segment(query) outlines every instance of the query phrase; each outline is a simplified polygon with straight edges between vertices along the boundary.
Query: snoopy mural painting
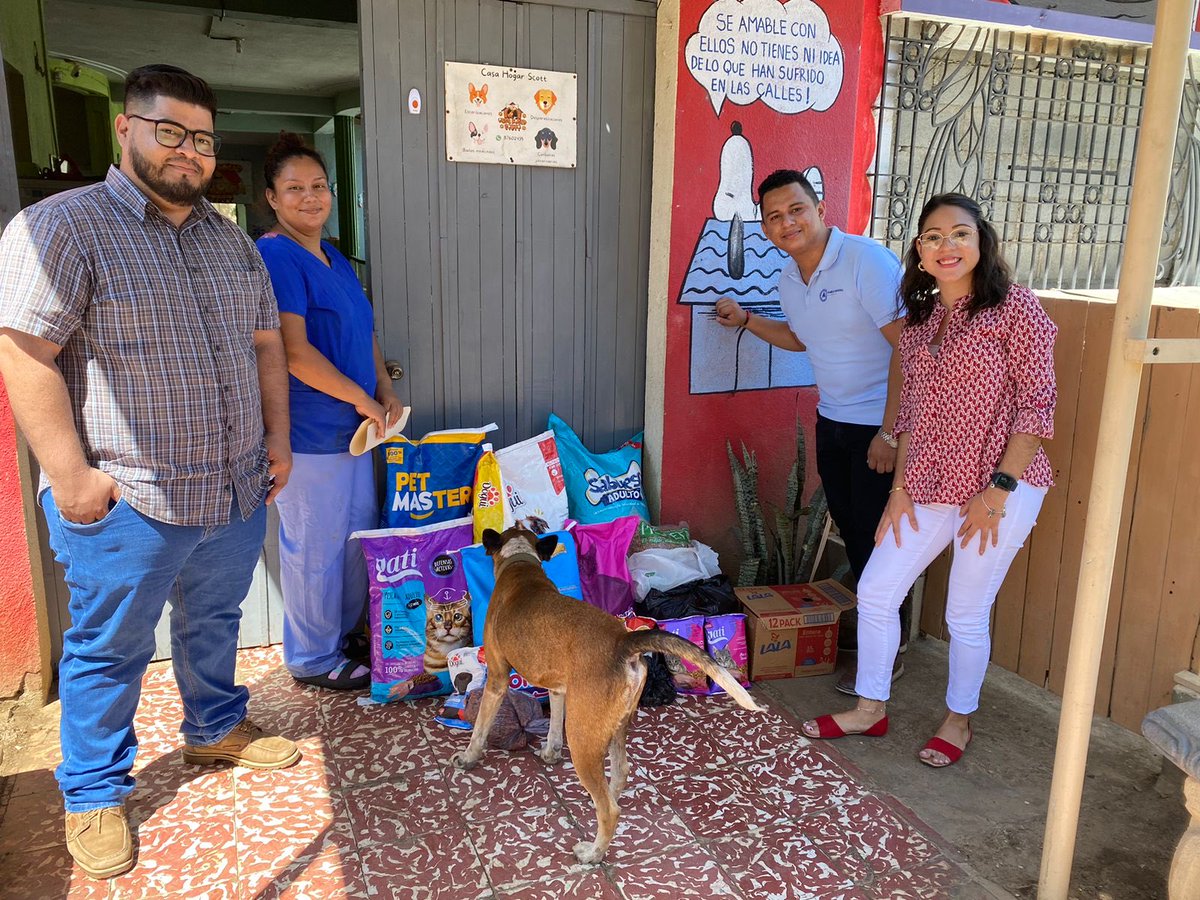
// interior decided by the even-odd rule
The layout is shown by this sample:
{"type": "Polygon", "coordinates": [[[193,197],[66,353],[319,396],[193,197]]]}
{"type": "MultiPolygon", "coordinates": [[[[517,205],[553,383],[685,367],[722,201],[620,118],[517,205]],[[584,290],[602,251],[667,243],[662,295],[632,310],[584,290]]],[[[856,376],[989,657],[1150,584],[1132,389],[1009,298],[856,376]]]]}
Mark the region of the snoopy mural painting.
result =
{"type": "MultiPolygon", "coordinates": [[[[697,237],[676,302],[690,308],[689,393],[702,394],[808,386],[814,383],[808,354],[780,350],[761,340],[745,339],[743,330],[724,328],[716,322],[715,305],[724,295],[736,299],[742,307],[766,319],[784,320],[778,300],[778,280],[788,257],[764,236],[754,192],[756,183],[779,166],[804,169],[803,156],[823,152],[823,147],[790,148],[781,153],[779,120],[828,111],[842,92],[844,54],[823,7],[813,0],[716,0],[706,9],[683,51],[689,72],[704,91],[719,122],[726,104],[758,107],[726,125],[728,134],[720,148],[718,180],[712,199],[711,216],[696,222],[697,237]],[[775,163],[755,172],[752,129],[775,163]]],[[[811,165],[803,172],[824,200],[824,174],[811,165]]]]}
{"type": "MultiPolygon", "coordinates": [[[[778,279],[788,256],[772,245],[762,232],[759,210],[753,196],[754,169],[752,147],[736,120],[720,154],[720,179],[713,199],[712,216],[703,223],[678,301],[691,307],[691,346],[690,393],[697,394],[810,385],[814,383],[807,355],[779,350],[760,340],[743,340],[743,331],[732,332],[716,323],[714,306],[722,296],[730,296],[757,315],[781,321],[784,317],[778,301],[778,279]]],[[[820,197],[824,197],[822,172],[814,166],[804,171],[820,197]]]]}

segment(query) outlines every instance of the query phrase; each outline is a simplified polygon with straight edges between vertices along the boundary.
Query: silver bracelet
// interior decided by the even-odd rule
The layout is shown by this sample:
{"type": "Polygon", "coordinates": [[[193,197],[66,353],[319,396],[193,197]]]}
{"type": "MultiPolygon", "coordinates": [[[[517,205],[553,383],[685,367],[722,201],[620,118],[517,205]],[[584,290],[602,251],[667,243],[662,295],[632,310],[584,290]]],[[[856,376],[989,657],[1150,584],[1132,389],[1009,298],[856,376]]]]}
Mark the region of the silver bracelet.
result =
{"type": "Polygon", "coordinates": [[[898,441],[895,435],[881,427],[878,434],[885,442],[889,446],[894,449],[898,448],[898,441]]]}

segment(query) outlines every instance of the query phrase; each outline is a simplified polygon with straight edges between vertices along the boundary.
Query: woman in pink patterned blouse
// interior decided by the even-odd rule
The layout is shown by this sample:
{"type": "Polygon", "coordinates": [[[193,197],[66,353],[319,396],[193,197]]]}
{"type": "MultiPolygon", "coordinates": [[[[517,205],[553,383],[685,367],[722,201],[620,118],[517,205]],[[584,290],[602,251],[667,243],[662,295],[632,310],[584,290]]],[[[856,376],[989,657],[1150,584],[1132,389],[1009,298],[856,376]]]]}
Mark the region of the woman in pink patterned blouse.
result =
{"type": "Polygon", "coordinates": [[[971,738],[970,716],[976,711],[990,653],[989,613],[1008,568],[1033,527],[1047,489],[1053,485],[1052,469],[1040,444],[1052,436],[1056,392],[1052,352],[1057,330],[1032,291],[1012,282],[1010,270],[1000,254],[998,236],[973,199],[950,192],[933,197],[920,213],[918,233],[907,253],[900,295],[908,313],[899,344],[904,378],[896,430],[899,446],[892,491],[876,535],[876,545],[859,584],[859,663],[856,687],[859,698],[856,708],[803,723],[808,737],[832,738],[852,734],[883,736],[887,731],[886,705],[899,638],[896,612],[911,584],[948,543],[954,545],[946,608],[950,642],[946,716],[936,734],[918,754],[921,762],[938,768],[958,761],[971,738]]]}

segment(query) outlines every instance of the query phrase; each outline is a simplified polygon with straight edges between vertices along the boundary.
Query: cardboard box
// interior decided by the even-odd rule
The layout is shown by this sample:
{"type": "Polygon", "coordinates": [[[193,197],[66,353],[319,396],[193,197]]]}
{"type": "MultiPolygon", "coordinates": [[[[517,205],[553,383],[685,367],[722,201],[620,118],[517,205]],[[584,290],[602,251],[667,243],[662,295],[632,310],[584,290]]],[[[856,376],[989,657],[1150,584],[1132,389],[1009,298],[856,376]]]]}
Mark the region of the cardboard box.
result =
{"type": "Polygon", "coordinates": [[[853,608],[857,602],[855,595],[838,582],[829,579],[813,583],[764,587],[736,588],[735,592],[747,613],[747,638],[751,680],[777,679],[831,673],[835,668],[839,620],[842,612],[853,608]]]}

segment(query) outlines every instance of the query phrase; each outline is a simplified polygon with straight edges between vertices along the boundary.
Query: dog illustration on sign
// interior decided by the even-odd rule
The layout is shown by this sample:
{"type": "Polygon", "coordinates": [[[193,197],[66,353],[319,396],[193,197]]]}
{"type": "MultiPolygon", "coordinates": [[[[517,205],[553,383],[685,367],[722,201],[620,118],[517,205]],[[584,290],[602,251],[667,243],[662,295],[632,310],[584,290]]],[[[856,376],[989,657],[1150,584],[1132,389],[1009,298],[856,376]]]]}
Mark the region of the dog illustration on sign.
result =
{"type": "Polygon", "coordinates": [[[468,83],[469,95],[469,102],[475,106],[484,106],[487,102],[488,85],[484,83],[477,89],[473,83],[468,83]]]}
{"type": "Polygon", "coordinates": [[[535,145],[536,149],[543,149],[548,148],[553,150],[557,148],[558,139],[556,133],[549,128],[542,128],[535,136],[535,145]]]}
{"type": "Polygon", "coordinates": [[[476,126],[474,122],[468,122],[468,131],[470,139],[478,146],[483,144],[489,128],[488,124],[484,124],[481,129],[476,126]]]}
{"type": "Polygon", "coordinates": [[[498,115],[499,124],[501,129],[507,131],[524,131],[527,126],[527,117],[523,110],[514,102],[510,102],[502,109],[498,115]]]}
{"type": "Polygon", "coordinates": [[[557,97],[553,90],[547,89],[541,89],[534,93],[535,103],[538,109],[544,114],[548,114],[557,102],[557,97]]]}

